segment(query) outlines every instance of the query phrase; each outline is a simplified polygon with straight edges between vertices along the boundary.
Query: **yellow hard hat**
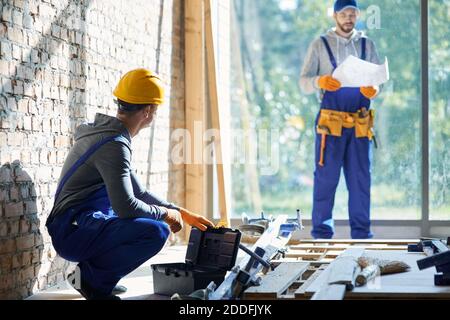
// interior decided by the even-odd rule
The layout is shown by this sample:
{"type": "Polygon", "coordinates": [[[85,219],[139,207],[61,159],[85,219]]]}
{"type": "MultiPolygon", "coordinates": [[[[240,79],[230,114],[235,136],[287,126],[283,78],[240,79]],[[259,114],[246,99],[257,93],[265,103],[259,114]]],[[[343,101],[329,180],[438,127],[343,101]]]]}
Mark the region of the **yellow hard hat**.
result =
{"type": "Polygon", "coordinates": [[[164,90],[160,78],[154,73],[146,69],[136,69],[125,74],[119,82],[113,93],[118,99],[127,103],[140,105],[151,104],[155,104],[159,105],[164,103],[164,90]]]}

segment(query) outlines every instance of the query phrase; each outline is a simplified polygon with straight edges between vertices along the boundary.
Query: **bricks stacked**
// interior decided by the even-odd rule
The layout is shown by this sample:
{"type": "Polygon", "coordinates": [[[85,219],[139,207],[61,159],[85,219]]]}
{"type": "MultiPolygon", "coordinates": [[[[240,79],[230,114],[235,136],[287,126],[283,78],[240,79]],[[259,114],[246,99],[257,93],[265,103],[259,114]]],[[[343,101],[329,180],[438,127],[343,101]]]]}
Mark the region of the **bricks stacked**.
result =
{"type": "MultiPolygon", "coordinates": [[[[139,0],[90,1],[46,0],[3,0],[0,6],[0,166],[19,159],[35,186],[35,202],[38,224],[29,226],[39,230],[43,244],[39,245],[40,266],[38,275],[27,272],[29,280],[37,278],[33,290],[44,289],[63,280],[69,265],[57,258],[44,224],[53,204],[53,197],[62,166],[73,141],[74,128],[84,121],[92,122],[96,112],[114,115],[116,108],[111,94],[121,75],[132,68],[145,67],[159,71],[167,88],[167,104],[160,109],[155,128],[156,139],[153,144],[154,152],[149,157],[151,130],[147,129],[133,143],[134,152],[133,163],[138,173],[149,189],[180,204],[184,201],[184,166],[169,167],[169,142],[171,129],[184,127],[184,98],[182,1],[174,0],[155,1],[139,0]],[[176,185],[169,195],[169,184],[176,185]],[[148,160],[158,165],[149,167],[148,160]]],[[[17,248],[21,224],[10,221],[22,218],[22,205],[13,201],[2,207],[3,214],[0,219],[0,232],[7,233],[1,238],[11,260],[1,258],[3,264],[12,268],[14,252],[21,252],[31,245],[31,235],[26,233],[17,248]]],[[[13,271],[9,277],[3,278],[5,269],[2,264],[0,287],[16,284],[18,274],[13,271]]],[[[13,297],[23,296],[31,291],[25,286],[9,291],[13,297]]],[[[21,263],[17,257],[16,266],[21,263]]]]}
{"type": "Polygon", "coordinates": [[[22,298],[27,296],[32,293],[32,289],[37,281],[37,277],[41,266],[41,258],[43,251],[43,239],[39,229],[40,222],[37,216],[36,197],[35,187],[29,175],[24,171],[19,162],[15,162],[11,165],[5,165],[0,168],[0,214],[1,218],[0,231],[0,299],[8,298],[13,299],[22,298]]]}

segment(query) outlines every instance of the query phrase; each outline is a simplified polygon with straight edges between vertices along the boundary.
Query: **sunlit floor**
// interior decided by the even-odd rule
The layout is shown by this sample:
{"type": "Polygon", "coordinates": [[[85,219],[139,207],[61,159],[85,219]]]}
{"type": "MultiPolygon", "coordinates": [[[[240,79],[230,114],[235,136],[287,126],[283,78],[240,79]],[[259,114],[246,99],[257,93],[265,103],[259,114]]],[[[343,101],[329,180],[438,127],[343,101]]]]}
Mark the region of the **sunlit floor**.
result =
{"type": "MultiPolygon", "coordinates": [[[[126,293],[119,295],[122,300],[169,300],[170,297],[157,295],[153,294],[153,282],[151,264],[184,262],[187,246],[174,246],[164,248],[159,254],[151,259],[119,282],[119,284],[124,286],[128,289],[126,293]]],[[[56,286],[36,294],[28,298],[27,300],[84,300],[81,295],[66,282],[64,281],[56,286]]]]}

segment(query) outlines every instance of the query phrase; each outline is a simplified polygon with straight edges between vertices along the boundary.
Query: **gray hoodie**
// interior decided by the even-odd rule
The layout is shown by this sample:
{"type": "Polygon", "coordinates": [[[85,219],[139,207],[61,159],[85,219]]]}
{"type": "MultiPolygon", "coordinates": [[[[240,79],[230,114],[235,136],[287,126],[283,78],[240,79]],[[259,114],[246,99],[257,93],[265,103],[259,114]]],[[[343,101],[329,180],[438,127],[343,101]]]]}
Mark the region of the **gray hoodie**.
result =
{"type": "Polygon", "coordinates": [[[126,139],[120,142],[113,141],[102,146],[82,165],[76,171],[63,187],[47,221],[47,226],[54,217],[63,213],[68,209],[81,203],[94,192],[105,185],[112,208],[120,218],[136,218],[140,217],[158,220],[164,219],[167,211],[162,208],[180,209],[174,205],[158,198],[145,190],[130,167],[132,153],[131,148],[131,138],[127,129],[117,118],[97,113],[93,124],[83,124],[76,129],[75,136],[75,143],[67,157],[62,170],[60,180],[72,166],[90,147],[104,138],[122,134],[126,139]]]}
{"type": "MultiPolygon", "coordinates": [[[[300,87],[304,94],[312,94],[320,90],[318,83],[319,77],[325,75],[331,75],[334,70],[327,51],[322,39],[318,38],[311,45],[308,50],[303,66],[300,77],[300,87]]],[[[325,34],[336,60],[338,66],[350,55],[361,58],[362,52],[361,38],[364,37],[363,32],[355,30],[349,40],[340,36],[335,32],[335,28],[332,28],[325,34]]],[[[377,64],[381,64],[379,58],[374,42],[367,38],[366,45],[366,61],[377,64]]]]}

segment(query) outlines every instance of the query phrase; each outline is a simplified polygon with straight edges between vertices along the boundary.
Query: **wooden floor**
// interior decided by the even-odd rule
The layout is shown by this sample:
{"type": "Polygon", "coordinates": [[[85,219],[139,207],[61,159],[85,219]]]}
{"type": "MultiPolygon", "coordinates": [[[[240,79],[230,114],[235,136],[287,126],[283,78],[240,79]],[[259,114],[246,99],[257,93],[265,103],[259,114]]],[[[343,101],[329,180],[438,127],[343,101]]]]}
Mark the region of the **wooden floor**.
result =
{"type": "MultiPolygon", "coordinates": [[[[327,278],[328,267],[341,253],[350,248],[365,248],[365,255],[391,260],[401,260],[411,265],[411,270],[406,273],[379,277],[364,287],[354,289],[354,291],[346,293],[345,299],[390,299],[394,298],[403,299],[450,299],[450,287],[434,287],[434,268],[422,271],[418,270],[416,261],[424,257],[422,253],[407,253],[407,247],[408,243],[417,243],[417,239],[409,240],[372,240],[368,241],[334,240],[318,241],[306,240],[290,245],[285,255],[271,262],[277,267],[262,277],[261,286],[248,289],[245,293],[244,298],[250,300],[271,299],[294,300],[309,300],[327,278]]],[[[151,264],[184,262],[186,246],[167,247],[167,248],[122,280],[119,284],[126,286],[128,291],[120,297],[124,300],[167,300],[171,297],[160,296],[153,294],[153,284],[151,264]]],[[[57,286],[34,295],[28,300],[78,300],[83,298],[66,283],[62,283],[57,286]]],[[[238,260],[244,255],[240,249],[238,260]]]]}
{"type": "Polygon", "coordinates": [[[419,242],[415,239],[407,240],[364,240],[360,241],[348,240],[305,240],[292,244],[285,255],[272,262],[279,266],[262,277],[261,286],[247,289],[243,298],[250,300],[265,300],[270,299],[293,300],[309,300],[324,284],[328,278],[329,265],[347,249],[364,248],[364,255],[385,260],[400,260],[410,265],[411,270],[405,273],[378,277],[364,287],[356,288],[352,291],[345,294],[345,299],[450,299],[450,287],[438,287],[434,285],[435,268],[420,271],[417,266],[417,260],[424,258],[426,254],[420,253],[407,253],[407,245],[419,242]]]}
{"type": "MultiPolygon", "coordinates": [[[[169,300],[171,297],[161,296],[153,294],[153,285],[152,272],[150,267],[152,264],[184,262],[187,246],[176,246],[172,247],[167,247],[161,251],[158,255],[148,261],[139,268],[120,281],[119,284],[127,287],[127,292],[119,296],[124,300],[169,300]]],[[[63,282],[54,287],[29,297],[27,300],[84,300],[81,295],[68,284],[63,282]]]]}

